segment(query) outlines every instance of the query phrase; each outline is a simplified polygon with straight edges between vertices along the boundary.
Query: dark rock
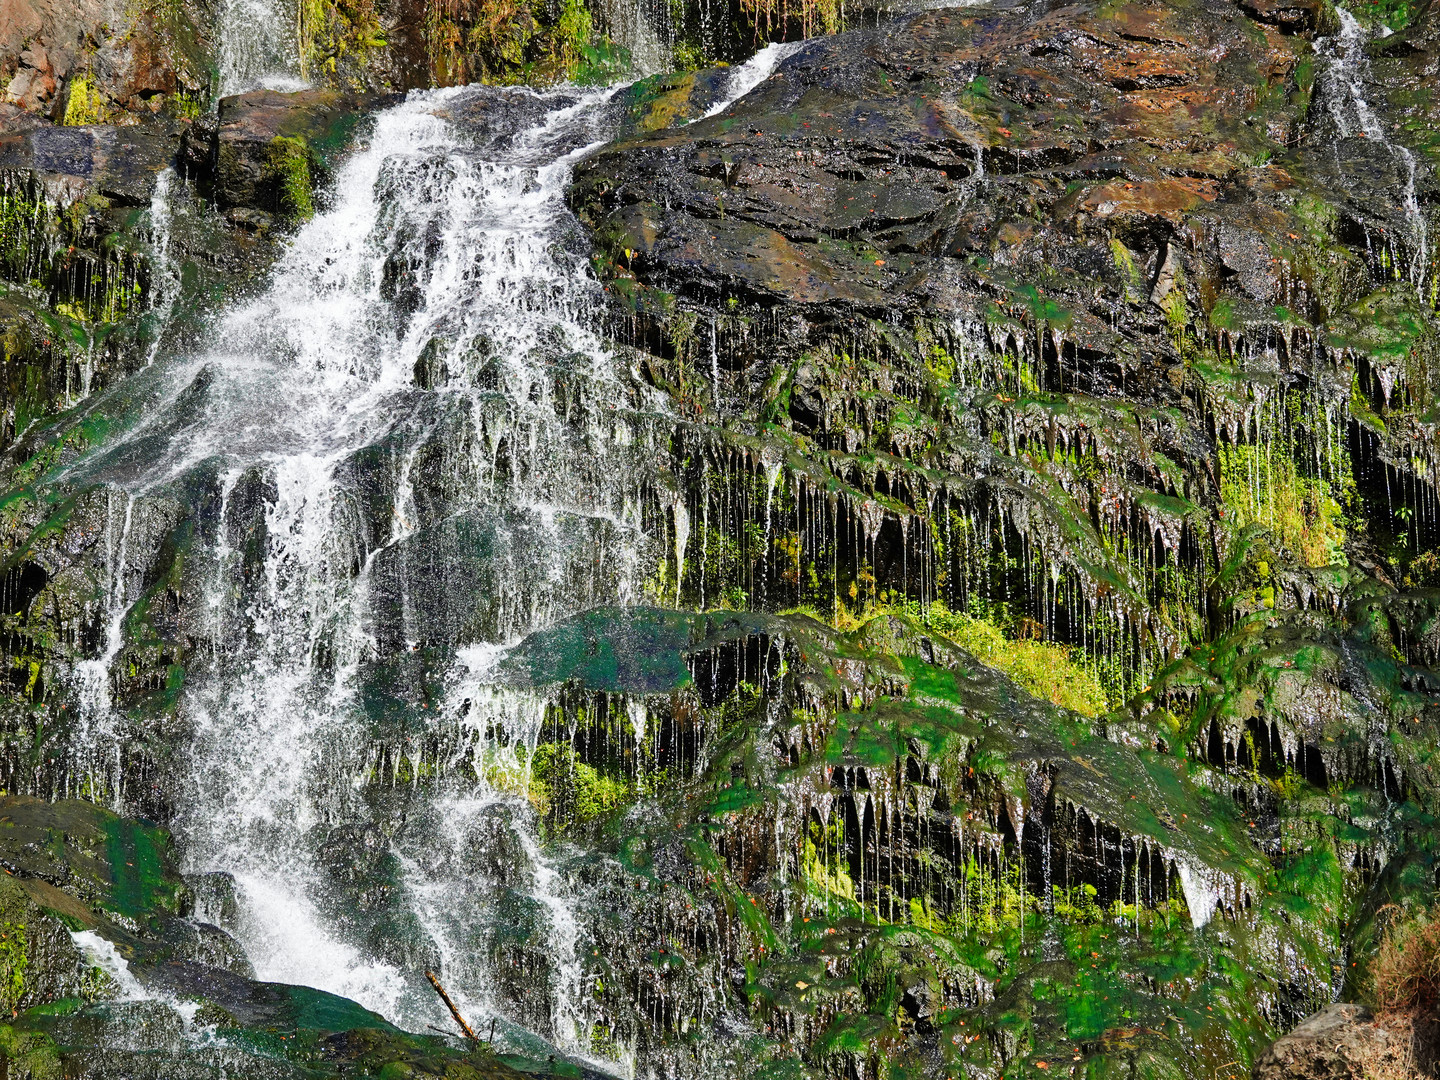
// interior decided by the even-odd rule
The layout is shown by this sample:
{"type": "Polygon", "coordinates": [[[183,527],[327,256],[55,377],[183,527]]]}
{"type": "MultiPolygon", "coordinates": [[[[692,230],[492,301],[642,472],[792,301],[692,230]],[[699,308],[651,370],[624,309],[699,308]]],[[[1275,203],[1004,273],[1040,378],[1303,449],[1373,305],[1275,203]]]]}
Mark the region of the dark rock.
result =
{"type": "Polygon", "coordinates": [[[140,126],[40,126],[24,133],[0,135],[0,172],[27,173],[38,179],[49,198],[67,204],[94,194],[123,206],[149,205],[159,173],[174,162],[181,126],[170,122],[140,126]]]}
{"type": "MultiPolygon", "coordinates": [[[[277,161],[277,139],[294,140],[293,145],[303,156],[304,182],[312,189],[323,180],[324,171],[347,144],[351,132],[367,111],[384,106],[388,98],[320,90],[289,93],[261,90],[221,100],[211,148],[211,179],[215,199],[220,208],[244,207],[270,212],[283,211],[279,187],[283,165],[277,161]]],[[[187,143],[186,161],[198,165],[204,154],[192,143],[187,143]]]]}
{"type": "Polygon", "coordinates": [[[232,925],[239,914],[235,881],[232,875],[217,871],[186,878],[195,896],[195,913],[197,918],[221,926],[232,925]]]}
{"type": "Polygon", "coordinates": [[[181,999],[201,999],[215,1003],[243,1026],[271,1027],[293,1021],[291,999],[284,987],[274,984],[258,982],[227,970],[191,961],[175,960],[137,970],[147,984],[181,999]]]}
{"type": "MultiPolygon", "coordinates": [[[[1086,265],[1090,238],[1117,237],[1155,267],[1167,242],[1211,222],[1257,231],[1240,213],[1245,174],[1236,175],[1236,154],[1278,150],[1276,142],[1247,121],[1248,95],[1257,70],[1282,80],[1305,48],[1265,40],[1237,8],[1217,0],[1201,10],[1073,7],[1038,15],[1031,9],[932,12],[902,20],[889,28],[810,43],[780,64],[775,74],[721,116],[635,134],[594,155],[577,168],[573,201],[615,263],[643,282],[688,296],[723,295],[798,309],[819,333],[843,312],[973,313],[996,283],[977,257],[1009,272],[1048,264],[1083,296],[1082,279],[1114,275],[1108,248],[1086,265]]],[[[1289,129],[1301,119],[1298,106],[1282,102],[1273,118],[1289,129]]]]}
{"type": "Polygon", "coordinates": [[[1245,11],[1260,22],[1274,24],[1289,32],[1301,30],[1314,30],[1323,27],[1326,32],[1333,32],[1336,27],[1332,18],[1327,18],[1325,5],[1311,0],[1301,0],[1297,2],[1282,0],[1240,0],[1245,11]]]}
{"type": "Polygon", "coordinates": [[[6,1015],[13,1015],[15,1010],[41,1004],[79,992],[88,966],[71,939],[67,928],[42,896],[38,898],[12,876],[0,876],[0,977],[0,1005],[6,1015]]]}

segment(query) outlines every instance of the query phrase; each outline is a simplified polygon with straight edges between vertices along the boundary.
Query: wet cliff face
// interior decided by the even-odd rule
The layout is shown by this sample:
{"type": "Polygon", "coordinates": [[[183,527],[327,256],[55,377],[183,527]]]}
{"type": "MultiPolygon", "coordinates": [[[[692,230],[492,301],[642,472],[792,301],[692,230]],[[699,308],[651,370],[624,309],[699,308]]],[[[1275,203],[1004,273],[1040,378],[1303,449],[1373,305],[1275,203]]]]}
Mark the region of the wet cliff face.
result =
{"type": "MultiPolygon", "coordinates": [[[[736,801],[705,821],[739,892],[725,907],[756,935],[733,979],[772,1039],[814,1066],[863,1072],[891,1068],[1237,1069],[1266,1036],[1340,993],[1357,993],[1375,910],[1394,897],[1429,897],[1431,613],[1430,360],[1435,342],[1432,147],[1433,14],[1407,10],[1408,29],[1373,42],[1344,11],[1199,4],[947,10],[802,47],[738,105],[705,119],[685,80],[653,81],[634,92],[639,130],[579,165],[571,202],[596,235],[616,336],[632,345],[635,369],[674,402],[683,464],[664,585],[682,599],[800,606],[841,625],[883,606],[915,616],[889,648],[905,673],[865,710],[840,693],[828,710],[790,691],[756,755],[708,777],[736,801]],[[984,647],[977,619],[1076,646],[1102,700],[1057,728],[970,701],[963,664],[941,660],[927,631],[984,647]]],[[[656,947],[655,996],[685,1013],[682,969],[718,943],[702,930],[703,946],[656,947]]],[[[782,684],[804,666],[780,632],[765,647],[782,684]]],[[[1061,695],[1012,651],[992,656],[1055,701],[1061,695]]],[[[693,928],[705,917],[674,905],[668,915],[693,928]]],[[[622,861],[654,840],[617,846],[622,861]]]]}
{"type": "MultiPolygon", "coordinates": [[[[68,926],[124,934],[145,1009],[203,1008],[150,1049],[214,1070],[234,1042],[287,1076],[297,1052],[356,1075],[460,1074],[455,1054],[396,1033],[449,1022],[422,976],[433,969],[514,1062],[660,1076],[1240,1075],[1276,1033],[1363,984],[1366,953],[1387,904],[1428,903],[1434,890],[1437,518],[1432,481],[1437,15],[1428,5],[1370,11],[1218,2],[996,6],[929,11],[762,54],[743,66],[653,77],[612,91],[471,89],[395,101],[261,91],[224,100],[213,118],[137,131],[44,129],[1,144],[10,422],[5,453],[3,783],[9,792],[89,800],[168,823],[179,847],[172,900],[68,926]],[[144,956],[177,933],[212,942],[181,976],[144,956]],[[310,1004],[272,984],[309,983],[384,1015],[310,1004]]],[[[110,1019],[54,937],[63,1025],[35,1013],[16,1030],[81,1069],[129,1068],[133,1028],[110,1019]]],[[[14,871],[107,912],[103,891],[31,860],[14,871]]]]}

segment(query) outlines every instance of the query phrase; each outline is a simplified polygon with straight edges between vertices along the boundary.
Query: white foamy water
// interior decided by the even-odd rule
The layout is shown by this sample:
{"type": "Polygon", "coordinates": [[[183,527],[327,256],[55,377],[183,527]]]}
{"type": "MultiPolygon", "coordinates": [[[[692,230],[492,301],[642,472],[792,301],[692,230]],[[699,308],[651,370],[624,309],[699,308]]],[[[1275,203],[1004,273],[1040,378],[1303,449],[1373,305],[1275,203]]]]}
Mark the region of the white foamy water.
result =
{"type": "Polygon", "coordinates": [[[113,943],[93,931],[72,931],[70,935],[72,940],[89,962],[104,972],[112,981],[116,989],[116,998],[120,1001],[150,1000],[152,995],[148,993],[129,969],[128,961],[121,956],[113,943]]]}
{"type": "Polygon", "coordinates": [[[709,117],[722,113],[769,78],[782,61],[803,47],[803,42],[770,43],[754,54],[750,59],[730,69],[723,99],[708,110],[704,116],[709,117]]]}
{"type": "Polygon", "coordinates": [[[508,641],[588,606],[631,600],[665,540],[642,527],[646,457],[670,435],[668,420],[639,409],[592,326],[601,297],[562,197],[574,162],[610,131],[612,91],[450,91],[421,94],[378,116],[370,133],[339,170],[328,206],[297,232],[263,292],[219,317],[208,352],[153,365],[150,409],[76,472],[112,484],[104,647],[81,666],[93,772],[119,775],[121,727],[110,705],[110,679],[139,582],[127,586],[132,524],[150,498],[208,480],[216,513],[189,560],[200,578],[210,665],[189,675],[179,711],[192,732],[174,826],[189,872],[231,874],[240,910],[233,930],[262,979],[306,984],[343,995],[414,1029],[445,1017],[422,973],[431,964],[474,1019],[510,1018],[578,1054],[588,1046],[582,930],[568,883],[544,851],[527,793],[529,766],[544,717],[544,699],[491,687],[488,673],[508,641]],[[386,678],[431,638],[465,643],[432,703],[418,702],[413,684],[386,678]],[[363,926],[347,881],[353,836],[362,834],[390,924],[363,926]],[[376,806],[409,783],[408,809],[397,817],[376,806]],[[523,995],[496,965],[525,963],[529,972],[523,995]]]}
{"type": "MultiPolygon", "coordinates": [[[[130,970],[129,964],[112,942],[93,931],[72,931],[69,936],[89,963],[103,972],[109,978],[113,988],[113,1000],[122,1003],[153,1001],[161,1003],[176,1013],[182,1022],[187,1035],[195,1035],[193,1024],[201,1006],[198,1001],[177,999],[169,995],[152,991],[144,986],[130,970]]],[[[203,1041],[210,1041],[208,1036],[202,1036],[203,1041]]]]}
{"type": "Polygon", "coordinates": [[[1402,181],[1401,204],[1405,212],[1411,250],[1407,276],[1418,287],[1422,285],[1429,268],[1429,241],[1427,224],[1418,200],[1417,185],[1418,162],[1413,151],[1392,138],[1366,96],[1366,85],[1373,77],[1370,62],[1364,51],[1370,36],[1350,12],[1336,7],[1342,28],[1339,35],[1319,43],[1319,50],[1328,60],[1328,73],[1338,91],[1327,94],[1329,112],[1341,136],[1347,138],[1360,135],[1385,147],[1398,164],[1402,181]]]}

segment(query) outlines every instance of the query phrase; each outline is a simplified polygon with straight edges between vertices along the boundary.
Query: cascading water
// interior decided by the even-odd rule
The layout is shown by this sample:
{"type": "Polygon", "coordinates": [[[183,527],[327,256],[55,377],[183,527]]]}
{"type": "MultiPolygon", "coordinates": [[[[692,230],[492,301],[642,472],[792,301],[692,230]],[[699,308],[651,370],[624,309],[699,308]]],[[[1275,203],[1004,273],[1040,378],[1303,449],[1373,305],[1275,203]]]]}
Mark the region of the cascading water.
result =
{"type": "Polygon", "coordinates": [[[172,314],[180,291],[179,270],[173,263],[171,249],[175,210],[173,203],[177,178],[175,169],[167,167],[158,176],[149,209],[150,221],[150,243],[152,259],[151,298],[155,309],[153,320],[157,328],[153,341],[146,355],[146,365],[153,363],[159,353],[163,340],[163,329],[172,314]]]}
{"type": "Polygon", "coordinates": [[[77,664],[76,679],[79,688],[80,728],[75,739],[76,764],[90,793],[97,795],[104,793],[106,779],[113,777],[118,784],[120,748],[110,695],[110,667],[123,646],[124,617],[130,607],[127,568],[135,499],[130,493],[111,491],[108,496],[108,511],[105,526],[105,571],[103,639],[100,655],[77,664]]]}
{"type": "Polygon", "coordinates": [[[369,139],[339,171],[334,204],[300,230],[264,294],[222,316],[207,355],[154,364],[152,405],[141,422],[76,473],[112,485],[111,572],[102,655],[82,665],[97,758],[109,737],[108,676],[136,590],[126,588],[125,541],[144,501],[202,484],[216,511],[204,554],[197,552],[214,660],[187,688],[180,711],[194,729],[174,826],[192,872],[231,874],[240,904],[237,932],[261,978],[313,985],[351,997],[413,1027],[442,1017],[421,972],[434,966],[476,1021],[505,1012],[571,1050],[582,1050],[580,934],[563,879],[542,854],[525,778],[544,715],[543,699],[489,688],[484,677],[499,645],[584,607],[635,599],[654,539],[641,526],[646,456],[666,433],[666,419],[648,413],[588,325],[599,294],[562,197],[573,160],[614,125],[613,91],[473,91],[421,94],[377,117],[369,139]],[[338,851],[358,836],[386,875],[380,927],[356,925],[338,851]],[[437,641],[469,642],[449,664],[448,686],[429,702],[393,675],[437,641]],[[550,988],[522,1005],[496,988],[493,964],[522,937],[532,984],[550,988]],[[426,743],[448,746],[442,760],[425,760],[426,743]],[[424,790],[403,786],[428,769],[424,790]]]}
{"type": "Polygon", "coordinates": [[[219,95],[232,95],[261,87],[280,90],[301,89],[306,84],[296,77],[294,7],[283,0],[223,0],[219,17],[219,95]]]}
{"type": "MultiPolygon", "coordinates": [[[[616,91],[467,89],[424,92],[381,114],[337,174],[329,206],[298,231],[261,294],[219,315],[204,353],[153,358],[127,390],[139,419],[70,469],[72,481],[107,486],[106,577],[98,654],[76,666],[82,706],[74,772],[92,794],[126,808],[125,718],[110,700],[143,584],[130,568],[130,545],[153,543],[153,506],[189,499],[204,523],[187,563],[203,608],[195,631],[207,639],[178,704],[190,737],[168,797],[187,872],[233,878],[236,934],[260,978],[309,985],[349,997],[412,1029],[446,1019],[422,973],[436,969],[467,1015],[518,1045],[539,1034],[575,1055],[588,1050],[586,936],[569,882],[541,845],[528,777],[547,716],[546,695],[494,686],[493,671],[510,642],[587,607],[637,601],[657,559],[685,560],[686,511],[656,500],[655,470],[674,423],[606,349],[594,328],[602,299],[585,240],[562,198],[575,160],[615,132],[625,104],[616,91]]],[[[766,78],[791,47],[769,49],[732,73],[722,108],[766,78]]],[[[151,216],[162,252],[168,204],[159,196],[151,216]]],[[[638,745],[646,738],[643,711],[632,720],[638,745]]]]}
{"type": "Polygon", "coordinates": [[[748,61],[731,69],[725,88],[725,97],[706,111],[706,117],[718,115],[758,86],[773,74],[778,64],[801,48],[804,42],[769,43],[748,61]]]}
{"type": "Polygon", "coordinates": [[[1337,7],[1336,12],[1341,24],[1341,33],[1316,45],[1328,60],[1328,74],[1333,86],[1326,98],[1331,116],[1341,137],[1350,138],[1359,135],[1384,147],[1398,165],[1403,185],[1400,200],[1406,216],[1410,254],[1408,277],[1417,288],[1423,285],[1429,269],[1429,240],[1426,219],[1418,201],[1417,184],[1418,163],[1413,151],[1391,138],[1380,118],[1366,98],[1366,84],[1371,76],[1370,63],[1364,51],[1370,36],[1350,11],[1337,7]]]}

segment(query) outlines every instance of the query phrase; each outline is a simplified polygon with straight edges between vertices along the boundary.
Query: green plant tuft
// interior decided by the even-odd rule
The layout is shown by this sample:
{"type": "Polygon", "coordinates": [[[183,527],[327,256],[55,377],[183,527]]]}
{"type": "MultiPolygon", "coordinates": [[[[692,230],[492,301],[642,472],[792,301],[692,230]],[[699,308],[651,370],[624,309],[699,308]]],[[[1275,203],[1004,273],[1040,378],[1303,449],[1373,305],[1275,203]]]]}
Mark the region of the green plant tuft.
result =
{"type": "Polygon", "coordinates": [[[293,220],[304,221],[313,216],[315,210],[313,193],[314,187],[310,147],[301,137],[280,136],[271,141],[267,162],[270,178],[275,187],[276,208],[281,214],[293,220]]]}

